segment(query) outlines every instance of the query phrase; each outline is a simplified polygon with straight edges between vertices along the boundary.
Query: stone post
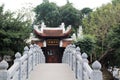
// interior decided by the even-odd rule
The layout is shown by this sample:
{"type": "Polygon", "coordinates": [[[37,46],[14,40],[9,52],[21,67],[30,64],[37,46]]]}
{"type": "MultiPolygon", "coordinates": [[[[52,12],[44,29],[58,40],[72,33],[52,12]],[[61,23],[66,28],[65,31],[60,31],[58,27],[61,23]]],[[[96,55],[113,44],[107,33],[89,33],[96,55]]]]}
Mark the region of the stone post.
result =
{"type": "Polygon", "coordinates": [[[20,62],[20,59],[21,55],[18,51],[15,55],[15,59],[14,62],[20,62]]]}
{"type": "Polygon", "coordinates": [[[39,48],[38,49],[38,45],[36,45],[36,49],[37,57],[37,64],[39,64],[39,56],[40,56],[38,52],[39,48]]]}
{"type": "Polygon", "coordinates": [[[8,73],[7,69],[8,67],[8,63],[4,60],[0,62],[0,80],[8,80],[8,73]]]}
{"type": "Polygon", "coordinates": [[[69,46],[68,51],[68,56],[69,54],[68,58],[69,56],[68,61],[69,67],[71,63],[70,61],[72,60],[70,59],[71,57],[71,51],[69,46]]]}
{"type": "Polygon", "coordinates": [[[27,47],[29,46],[25,46],[24,49],[24,53],[22,54],[27,54],[28,55],[29,48],[27,47]]]}
{"type": "Polygon", "coordinates": [[[81,55],[80,50],[80,48],[78,46],[76,49],[76,69],[75,74],[76,78],[78,78],[78,74],[79,68],[78,70],[79,67],[78,66],[80,62],[79,61],[77,58],[78,55],[81,55]]]}
{"type": "Polygon", "coordinates": [[[39,56],[37,51],[38,51],[37,45],[35,45],[36,49],[36,66],[38,63],[38,58],[39,56]]]}
{"type": "Polygon", "coordinates": [[[92,65],[93,71],[91,75],[92,79],[90,80],[103,80],[102,72],[100,71],[101,67],[101,64],[97,61],[95,61],[92,65]]]}
{"type": "Polygon", "coordinates": [[[41,49],[38,45],[38,50],[39,58],[39,62],[40,64],[42,62],[41,57],[42,59],[41,53],[40,49],[41,51],[41,49]]]}
{"type": "Polygon", "coordinates": [[[15,55],[15,58],[14,63],[17,62],[19,63],[19,80],[21,80],[22,76],[21,71],[21,62],[20,57],[21,59],[21,55],[18,51],[15,55]]]}
{"type": "Polygon", "coordinates": [[[72,49],[72,44],[70,47],[70,66],[72,70],[72,54],[73,56],[72,49]]]}
{"type": "Polygon", "coordinates": [[[72,69],[75,73],[76,63],[76,47],[73,43],[72,52],[72,69]]]}
{"type": "Polygon", "coordinates": [[[84,63],[88,63],[88,59],[87,61],[88,55],[85,53],[83,53],[82,56],[83,61],[82,66],[82,80],[84,80],[85,76],[84,69],[84,63]]]}
{"type": "Polygon", "coordinates": [[[29,49],[27,45],[24,49],[24,54],[27,54],[27,79],[29,76],[29,49]]]}
{"type": "Polygon", "coordinates": [[[32,57],[31,62],[33,63],[30,65],[32,68],[33,71],[33,67],[34,59],[33,55],[34,57],[33,52],[33,45],[31,43],[30,48],[30,54],[32,57]]]}
{"type": "Polygon", "coordinates": [[[76,49],[76,54],[80,54],[81,56],[80,48],[78,46],[76,49]]]}
{"type": "Polygon", "coordinates": [[[87,61],[88,55],[85,53],[83,53],[82,56],[83,62],[87,62],[88,64],[88,59],[87,61]]]}
{"type": "Polygon", "coordinates": [[[67,57],[66,61],[68,65],[69,63],[69,49],[67,49],[66,54],[66,59],[67,57]]]}

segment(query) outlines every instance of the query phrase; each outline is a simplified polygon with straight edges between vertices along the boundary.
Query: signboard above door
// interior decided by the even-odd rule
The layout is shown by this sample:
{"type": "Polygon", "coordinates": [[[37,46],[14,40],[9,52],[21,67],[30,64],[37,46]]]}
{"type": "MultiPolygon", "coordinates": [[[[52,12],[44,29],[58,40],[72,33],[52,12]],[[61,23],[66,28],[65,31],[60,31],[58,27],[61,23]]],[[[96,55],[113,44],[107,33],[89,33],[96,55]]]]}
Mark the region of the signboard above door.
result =
{"type": "Polygon", "coordinates": [[[57,39],[47,39],[47,46],[59,46],[59,40],[57,39]]]}

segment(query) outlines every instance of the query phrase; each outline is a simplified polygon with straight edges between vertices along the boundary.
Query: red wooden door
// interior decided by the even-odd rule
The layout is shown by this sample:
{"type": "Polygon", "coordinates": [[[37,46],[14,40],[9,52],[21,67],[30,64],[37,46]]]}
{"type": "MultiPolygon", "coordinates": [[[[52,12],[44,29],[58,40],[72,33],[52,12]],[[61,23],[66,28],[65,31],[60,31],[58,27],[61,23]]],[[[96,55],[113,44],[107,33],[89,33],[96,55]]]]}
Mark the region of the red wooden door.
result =
{"type": "Polygon", "coordinates": [[[59,52],[57,48],[48,48],[47,51],[47,63],[58,63],[58,57],[59,59],[58,52],[59,52]]]}
{"type": "Polygon", "coordinates": [[[50,55],[52,56],[48,56],[48,61],[46,62],[51,63],[57,63],[58,61],[57,57],[54,55],[50,55]]]}

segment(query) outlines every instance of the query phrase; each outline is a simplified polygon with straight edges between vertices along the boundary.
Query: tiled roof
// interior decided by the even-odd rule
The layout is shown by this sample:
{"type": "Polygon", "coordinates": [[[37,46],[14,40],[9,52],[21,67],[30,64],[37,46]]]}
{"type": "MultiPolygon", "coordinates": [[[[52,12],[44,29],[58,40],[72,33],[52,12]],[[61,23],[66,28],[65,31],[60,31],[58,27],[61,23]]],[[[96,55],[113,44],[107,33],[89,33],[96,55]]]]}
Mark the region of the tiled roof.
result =
{"type": "Polygon", "coordinates": [[[71,33],[71,29],[68,31],[64,33],[63,34],[63,30],[58,30],[60,29],[56,30],[50,30],[46,29],[48,30],[43,30],[43,32],[41,33],[36,30],[34,30],[35,34],[39,36],[40,37],[69,37],[67,36],[71,33]]]}
{"type": "Polygon", "coordinates": [[[43,34],[45,34],[45,36],[59,36],[63,35],[63,31],[61,30],[43,30],[43,34]]]}

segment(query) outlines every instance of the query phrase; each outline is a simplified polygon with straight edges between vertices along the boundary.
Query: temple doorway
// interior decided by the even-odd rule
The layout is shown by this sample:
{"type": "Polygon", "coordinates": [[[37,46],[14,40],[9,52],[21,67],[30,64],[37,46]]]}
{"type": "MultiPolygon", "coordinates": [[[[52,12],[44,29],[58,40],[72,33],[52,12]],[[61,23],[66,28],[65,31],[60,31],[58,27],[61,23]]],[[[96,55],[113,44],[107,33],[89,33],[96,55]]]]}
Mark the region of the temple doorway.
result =
{"type": "Polygon", "coordinates": [[[65,48],[55,47],[57,46],[53,46],[49,47],[43,48],[44,54],[46,58],[46,63],[61,63],[62,61],[62,57],[64,49],[65,48]]]}

